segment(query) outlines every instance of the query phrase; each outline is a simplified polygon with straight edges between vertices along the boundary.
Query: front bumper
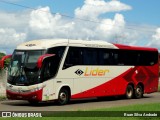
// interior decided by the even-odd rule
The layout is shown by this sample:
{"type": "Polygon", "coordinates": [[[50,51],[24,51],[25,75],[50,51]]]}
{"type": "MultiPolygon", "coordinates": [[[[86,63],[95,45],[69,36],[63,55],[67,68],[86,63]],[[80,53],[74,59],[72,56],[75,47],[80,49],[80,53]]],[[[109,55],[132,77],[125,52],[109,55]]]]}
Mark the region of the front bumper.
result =
{"type": "Polygon", "coordinates": [[[42,101],[42,93],[43,89],[40,89],[40,90],[33,92],[22,93],[20,92],[15,92],[8,90],[6,90],[6,94],[8,99],[17,100],[25,100],[38,101],[42,101]]]}

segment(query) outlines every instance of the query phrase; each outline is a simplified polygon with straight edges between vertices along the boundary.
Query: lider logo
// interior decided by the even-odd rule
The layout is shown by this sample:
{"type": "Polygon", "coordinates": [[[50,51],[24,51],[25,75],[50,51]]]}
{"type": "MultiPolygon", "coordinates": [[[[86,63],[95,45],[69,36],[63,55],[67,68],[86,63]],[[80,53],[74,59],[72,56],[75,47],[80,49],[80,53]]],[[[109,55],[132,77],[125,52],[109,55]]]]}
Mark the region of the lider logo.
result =
{"type": "Polygon", "coordinates": [[[84,73],[82,70],[79,69],[75,71],[76,74],[80,76],[81,75],[84,73]]]}
{"type": "Polygon", "coordinates": [[[107,72],[108,74],[109,72],[109,70],[107,69],[99,69],[98,67],[95,69],[90,68],[86,67],[85,72],[83,72],[83,71],[79,69],[75,71],[76,74],[80,76],[84,73],[84,77],[85,76],[105,76],[107,72]]]}

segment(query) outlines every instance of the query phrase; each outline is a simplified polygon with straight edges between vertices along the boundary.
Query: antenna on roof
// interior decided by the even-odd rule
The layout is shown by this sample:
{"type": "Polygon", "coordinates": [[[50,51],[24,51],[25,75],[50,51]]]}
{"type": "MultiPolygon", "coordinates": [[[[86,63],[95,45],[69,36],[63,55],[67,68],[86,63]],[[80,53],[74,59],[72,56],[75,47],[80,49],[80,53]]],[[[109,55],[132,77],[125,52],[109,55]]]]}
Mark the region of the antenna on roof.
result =
{"type": "Polygon", "coordinates": [[[67,38],[68,40],[68,45],[66,46],[69,46],[69,38],[67,38]]]}
{"type": "Polygon", "coordinates": [[[65,31],[67,32],[67,38],[68,44],[67,47],[69,44],[69,30],[65,31]]]}
{"type": "Polygon", "coordinates": [[[68,45],[66,46],[69,46],[69,30],[67,30],[67,35],[68,45]]]}

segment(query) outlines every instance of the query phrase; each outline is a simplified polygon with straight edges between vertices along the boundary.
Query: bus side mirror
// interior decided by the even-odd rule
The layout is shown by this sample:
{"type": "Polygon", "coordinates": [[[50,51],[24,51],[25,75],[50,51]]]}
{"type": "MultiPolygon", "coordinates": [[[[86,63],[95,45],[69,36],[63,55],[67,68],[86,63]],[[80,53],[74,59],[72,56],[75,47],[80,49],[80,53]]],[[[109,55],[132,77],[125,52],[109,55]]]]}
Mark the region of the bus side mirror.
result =
{"type": "Polygon", "coordinates": [[[0,68],[4,68],[4,64],[5,60],[12,57],[12,55],[6,55],[5,57],[4,55],[0,61],[0,68]]]}
{"type": "Polygon", "coordinates": [[[50,57],[52,57],[56,55],[54,54],[45,54],[43,55],[38,58],[37,65],[38,68],[41,68],[44,60],[50,57]]]}

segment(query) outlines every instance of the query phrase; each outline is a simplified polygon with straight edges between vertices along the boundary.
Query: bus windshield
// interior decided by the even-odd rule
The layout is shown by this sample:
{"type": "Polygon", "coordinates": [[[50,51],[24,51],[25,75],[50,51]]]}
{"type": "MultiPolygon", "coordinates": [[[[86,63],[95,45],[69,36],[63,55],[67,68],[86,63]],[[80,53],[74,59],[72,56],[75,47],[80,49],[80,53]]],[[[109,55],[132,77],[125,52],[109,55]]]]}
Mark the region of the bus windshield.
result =
{"type": "Polygon", "coordinates": [[[23,50],[15,50],[12,57],[11,62],[9,66],[8,75],[8,83],[15,85],[31,85],[36,84],[40,82],[38,78],[39,74],[39,69],[37,67],[37,61],[39,57],[43,54],[44,54],[44,50],[31,50],[27,51],[23,50]]]}

